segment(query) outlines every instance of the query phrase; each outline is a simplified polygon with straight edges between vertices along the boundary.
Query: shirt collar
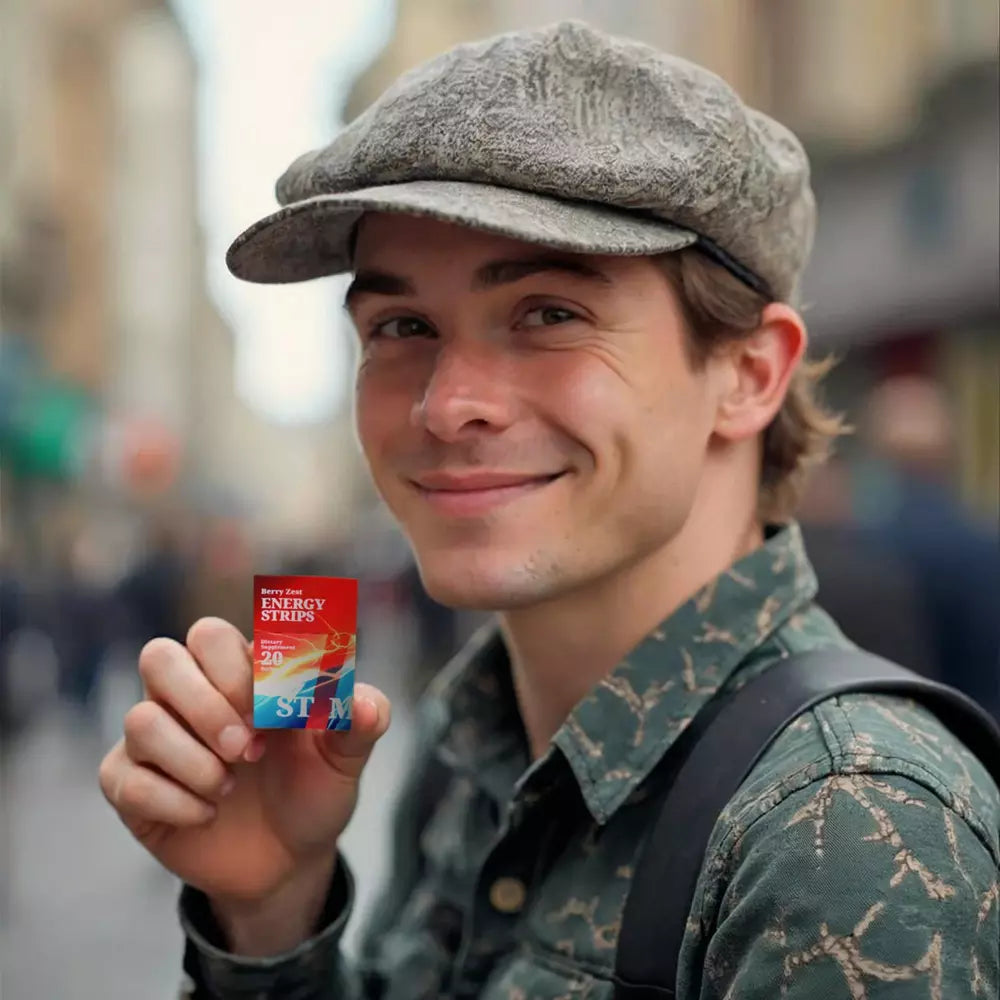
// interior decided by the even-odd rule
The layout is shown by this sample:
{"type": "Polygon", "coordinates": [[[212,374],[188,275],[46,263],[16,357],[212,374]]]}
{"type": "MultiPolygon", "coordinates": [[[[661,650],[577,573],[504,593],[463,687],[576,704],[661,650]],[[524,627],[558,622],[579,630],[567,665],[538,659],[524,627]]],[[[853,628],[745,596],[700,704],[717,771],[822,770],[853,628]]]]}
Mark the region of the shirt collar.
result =
{"type": "MultiPolygon", "coordinates": [[[[603,824],[641,783],[696,714],[757,646],[816,596],[817,585],[797,524],[769,530],[766,543],[711,581],[657,627],[577,705],[551,741],[567,759],[594,820],[603,824]]],[[[508,796],[529,762],[527,743],[515,699],[506,650],[495,623],[483,628],[435,682],[433,693],[444,708],[443,730],[437,751],[450,766],[469,773],[499,800],[508,796]]]]}

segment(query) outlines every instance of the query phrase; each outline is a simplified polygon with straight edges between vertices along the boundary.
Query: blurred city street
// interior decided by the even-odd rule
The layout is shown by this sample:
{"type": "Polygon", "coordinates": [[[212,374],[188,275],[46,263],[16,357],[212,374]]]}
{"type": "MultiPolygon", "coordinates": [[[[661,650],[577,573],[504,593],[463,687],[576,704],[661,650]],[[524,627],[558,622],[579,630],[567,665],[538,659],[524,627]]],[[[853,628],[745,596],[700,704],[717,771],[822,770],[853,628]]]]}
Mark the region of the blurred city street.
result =
{"type": "Polygon", "coordinates": [[[179,979],[180,932],[173,912],[176,890],[174,883],[137,845],[101,797],[94,779],[98,762],[95,741],[64,729],[62,714],[54,711],[23,737],[14,750],[4,779],[10,859],[7,911],[3,933],[3,998],[81,998],[174,997],[179,979]]]}
{"type": "MultiPolygon", "coordinates": [[[[0,928],[0,997],[4,1000],[162,1000],[176,997],[181,975],[182,940],[175,912],[178,884],[136,843],[101,796],[96,772],[106,740],[73,726],[72,714],[56,705],[19,738],[5,758],[2,791],[5,826],[0,832],[6,851],[0,928]]],[[[376,749],[367,769],[358,809],[342,845],[358,880],[358,915],[363,913],[386,870],[387,803],[407,753],[410,725],[399,671],[395,669],[406,637],[393,634],[390,624],[372,634],[368,645],[370,669],[359,663],[359,675],[384,689],[394,705],[393,727],[376,749]]],[[[131,674],[116,670],[102,688],[103,726],[110,730],[138,692],[131,674]]],[[[349,949],[363,921],[353,920],[345,944],[349,949]]]]}
{"type": "Polygon", "coordinates": [[[359,911],[344,940],[350,950],[386,869],[389,808],[409,754],[414,698],[477,621],[429,598],[410,550],[364,466],[353,407],[360,340],[342,303],[348,275],[266,286],[239,280],[225,268],[226,249],[247,223],[275,208],[275,181],[299,153],[325,145],[404,73],[455,43],[575,17],[705,66],[802,139],[820,215],[809,264],[790,302],[808,327],[810,361],[836,360],[822,380],[822,404],[854,428],[811,475],[796,512],[819,583],[819,602],[860,646],[959,688],[1000,717],[1000,303],[998,6],[958,0],[671,0],[371,0],[364,4],[332,0],[0,0],[0,1000],[156,1000],[175,997],[182,970],[175,884],[134,841],[99,793],[97,768],[139,692],[135,655],[152,635],[183,639],[192,621],[214,615],[251,634],[253,573],[347,576],[359,580],[358,678],[382,686],[394,704],[393,726],[371,758],[356,815],[342,842],[358,881],[359,911]]]}

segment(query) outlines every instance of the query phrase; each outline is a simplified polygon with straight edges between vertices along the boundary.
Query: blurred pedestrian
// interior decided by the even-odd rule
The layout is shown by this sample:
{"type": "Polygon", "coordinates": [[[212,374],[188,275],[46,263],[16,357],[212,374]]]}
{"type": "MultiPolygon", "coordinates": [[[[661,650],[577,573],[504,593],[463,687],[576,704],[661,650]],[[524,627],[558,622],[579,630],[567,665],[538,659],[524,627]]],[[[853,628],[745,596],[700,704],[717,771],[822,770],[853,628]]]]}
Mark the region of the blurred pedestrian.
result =
{"type": "MultiPolygon", "coordinates": [[[[794,303],[815,227],[808,163],[798,139],[700,67],[572,22],[457,47],[404,77],[325,149],[300,157],[277,184],[283,208],[246,231],[229,250],[229,268],[246,280],[285,282],[353,271],[346,302],[361,342],[356,394],[358,435],[378,489],[410,542],[429,596],[444,604],[499,613],[431,685],[395,827],[395,865],[358,965],[339,949],[355,892],[338,840],[353,812],[364,761],[390,721],[383,693],[359,683],[350,734],[249,733],[249,664],[239,631],[214,621],[197,623],[185,647],[157,643],[139,663],[150,693],[125,717],[125,735],[100,768],[103,791],[141,842],[186,883],[180,906],[192,995],[389,998],[614,996],[625,990],[615,971],[627,897],[652,886],[644,960],[673,970],[663,991],[683,999],[863,996],[903,984],[952,999],[992,989],[1000,974],[1000,908],[995,906],[1000,790],[958,736],[910,698],[862,693],[823,698],[780,730],[769,751],[713,752],[715,773],[735,762],[749,776],[729,801],[686,822],[663,810],[678,754],[759,680],[818,679],[797,655],[826,649],[838,669],[862,658],[815,600],[816,584],[794,516],[806,468],[822,459],[842,424],[815,397],[822,368],[805,362],[806,331],[794,303]],[[654,827],[659,859],[690,858],[682,879],[645,882],[636,874],[654,827]]],[[[759,700],[718,733],[733,742],[769,707],[759,700]]],[[[702,804],[720,774],[705,773],[692,792],[702,804]]]]}
{"type": "Polygon", "coordinates": [[[62,556],[58,572],[49,591],[47,618],[48,630],[54,643],[59,665],[59,692],[68,706],[76,711],[78,721],[89,727],[97,721],[97,697],[105,655],[111,638],[112,602],[106,565],[94,531],[85,526],[77,532],[62,556]]]}
{"type": "Polygon", "coordinates": [[[0,537],[0,743],[5,741],[23,726],[26,707],[17,700],[17,678],[12,676],[10,652],[14,638],[26,622],[24,590],[7,557],[6,547],[0,537]]]}
{"type": "Polygon", "coordinates": [[[186,633],[188,623],[205,616],[220,617],[234,624],[248,637],[253,630],[252,588],[253,554],[243,519],[233,516],[211,515],[203,519],[197,531],[197,542],[192,560],[186,571],[181,596],[181,615],[186,633]]]}
{"type": "Polygon", "coordinates": [[[834,456],[811,474],[799,512],[806,548],[818,579],[818,601],[851,640],[866,649],[933,679],[943,679],[916,571],[876,532],[856,521],[853,511],[852,471],[844,460],[834,456]]]}
{"type": "Polygon", "coordinates": [[[954,426],[943,389],[929,378],[912,376],[889,378],[871,392],[864,410],[862,430],[871,457],[864,467],[859,495],[860,513],[878,542],[913,572],[926,613],[925,620],[937,675],[970,695],[1000,718],[1000,542],[996,527],[974,517],[958,498],[956,489],[954,426]]]}
{"type": "Polygon", "coordinates": [[[131,641],[140,645],[155,636],[166,636],[182,642],[186,629],[183,604],[183,594],[190,575],[191,565],[180,524],[160,518],[151,527],[145,550],[135,564],[117,584],[116,597],[122,619],[121,628],[131,641]]]}

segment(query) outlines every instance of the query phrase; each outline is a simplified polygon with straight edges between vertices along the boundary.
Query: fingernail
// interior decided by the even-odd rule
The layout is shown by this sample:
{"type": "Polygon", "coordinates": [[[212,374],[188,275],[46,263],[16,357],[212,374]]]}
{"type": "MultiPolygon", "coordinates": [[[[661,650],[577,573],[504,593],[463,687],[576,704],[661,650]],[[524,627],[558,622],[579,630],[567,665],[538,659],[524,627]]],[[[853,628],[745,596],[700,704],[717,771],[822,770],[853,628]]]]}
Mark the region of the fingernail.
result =
{"type": "Polygon", "coordinates": [[[228,775],[220,787],[219,792],[220,796],[224,797],[230,794],[234,789],[236,785],[236,777],[233,775],[228,775]]]}
{"type": "Polygon", "coordinates": [[[263,757],[266,748],[264,737],[260,734],[256,734],[252,739],[246,748],[243,755],[245,761],[249,763],[255,763],[263,757]]]}
{"type": "Polygon", "coordinates": [[[219,736],[219,746],[225,756],[237,758],[245,749],[250,738],[250,734],[246,728],[240,725],[232,725],[224,728],[219,736]]]}

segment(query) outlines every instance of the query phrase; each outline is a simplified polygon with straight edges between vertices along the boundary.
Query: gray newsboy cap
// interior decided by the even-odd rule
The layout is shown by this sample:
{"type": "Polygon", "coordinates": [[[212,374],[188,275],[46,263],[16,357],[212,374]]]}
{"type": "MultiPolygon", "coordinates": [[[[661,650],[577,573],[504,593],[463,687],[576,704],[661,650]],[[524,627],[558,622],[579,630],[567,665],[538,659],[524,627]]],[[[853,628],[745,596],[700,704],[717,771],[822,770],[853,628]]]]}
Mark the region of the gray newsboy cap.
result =
{"type": "Polygon", "coordinates": [[[231,246],[226,261],[234,275],[255,282],[293,282],[351,270],[352,229],[367,210],[429,216],[568,252],[648,256],[695,245],[772,299],[791,299],[811,246],[816,216],[806,156],[797,138],[781,124],[746,106],[723,80],[703,68],[634,41],[612,37],[576,21],[460,45],[404,75],[326,147],[299,157],[277,183],[277,198],[284,207],[248,228],[231,246]]]}

